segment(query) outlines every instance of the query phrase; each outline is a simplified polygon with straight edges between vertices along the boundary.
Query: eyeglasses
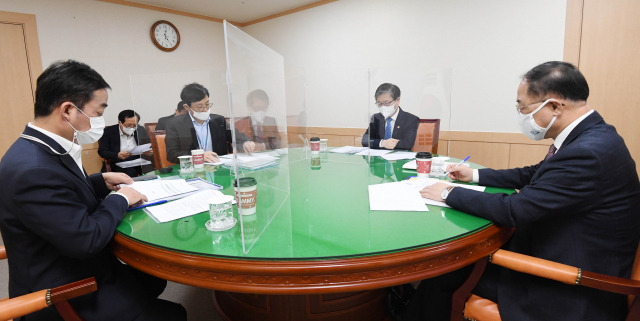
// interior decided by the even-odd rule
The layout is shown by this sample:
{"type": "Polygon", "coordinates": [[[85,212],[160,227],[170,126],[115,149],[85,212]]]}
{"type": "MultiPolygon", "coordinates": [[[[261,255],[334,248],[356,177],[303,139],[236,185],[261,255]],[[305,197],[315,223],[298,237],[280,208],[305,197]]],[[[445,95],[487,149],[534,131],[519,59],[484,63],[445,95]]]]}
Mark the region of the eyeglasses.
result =
{"type": "Polygon", "coordinates": [[[532,105],[537,104],[544,102],[545,101],[538,101],[540,102],[536,102],[526,105],[522,106],[518,103],[516,103],[515,107],[517,112],[520,113],[522,113],[522,109],[523,110],[527,108],[532,105]]]}
{"type": "Polygon", "coordinates": [[[397,99],[394,100],[385,102],[376,102],[374,103],[378,106],[376,107],[388,106],[386,107],[393,105],[394,103],[397,99]]]}
{"type": "Polygon", "coordinates": [[[206,104],[198,105],[194,105],[191,109],[198,112],[203,112],[207,111],[212,107],[213,103],[208,103],[206,104]]]}

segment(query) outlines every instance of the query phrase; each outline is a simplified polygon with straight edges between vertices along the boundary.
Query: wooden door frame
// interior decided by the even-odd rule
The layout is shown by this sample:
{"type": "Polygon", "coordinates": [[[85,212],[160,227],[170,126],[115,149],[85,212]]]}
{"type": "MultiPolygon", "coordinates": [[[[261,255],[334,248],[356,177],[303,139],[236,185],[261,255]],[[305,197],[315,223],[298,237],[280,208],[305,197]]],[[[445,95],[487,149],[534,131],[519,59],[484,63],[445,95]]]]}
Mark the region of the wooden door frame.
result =
{"type": "Polygon", "coordinates": [[[42,64],[37,29],[36,16],[32,14],[14,13],[12,12],[0,11],[0,23],[19,25],[21,25],[24,31],[24,36],[28,63],[31,82],[32,93],[35,101],[35,94],[37,77],[42,73],[42,64]]]}

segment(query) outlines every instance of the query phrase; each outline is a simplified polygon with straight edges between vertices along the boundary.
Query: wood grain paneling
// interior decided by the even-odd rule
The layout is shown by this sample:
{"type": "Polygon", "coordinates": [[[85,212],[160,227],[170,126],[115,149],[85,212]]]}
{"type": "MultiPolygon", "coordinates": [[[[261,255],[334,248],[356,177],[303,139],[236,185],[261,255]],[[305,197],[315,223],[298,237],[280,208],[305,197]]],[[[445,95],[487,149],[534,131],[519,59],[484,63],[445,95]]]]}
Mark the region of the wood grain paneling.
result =
{"type": "Polygon", "coordinates": [[[501,143],[475,142],[459,141],[450,141],[449,156],[462,159],[467,156],[471,156],[469,161],[489,167],[499,169],[509,168],[509,152],[510,148],[509,144],[501,143]]]}
{"type": "Polygon", "coordinates": [[[522,145],[514,144],[510,146],[509,161],[509,168],[520,167],[532,165],[536,164],[543,160],[547,153],[550,146],[534,145],[522,145]]]}

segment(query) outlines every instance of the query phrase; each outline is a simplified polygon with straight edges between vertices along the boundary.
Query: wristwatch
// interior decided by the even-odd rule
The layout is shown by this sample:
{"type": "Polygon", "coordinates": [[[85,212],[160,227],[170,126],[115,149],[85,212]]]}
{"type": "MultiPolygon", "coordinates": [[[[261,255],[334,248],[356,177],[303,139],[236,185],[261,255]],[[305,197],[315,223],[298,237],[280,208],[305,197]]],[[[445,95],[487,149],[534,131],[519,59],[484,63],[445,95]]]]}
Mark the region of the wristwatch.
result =
{"type": "Polygon", "coordinates": [[[449,194],[454,187],[455,186],[450,186],[442,190],[441,194],[441,198],[444,200],[446,200],[449,194]]]}

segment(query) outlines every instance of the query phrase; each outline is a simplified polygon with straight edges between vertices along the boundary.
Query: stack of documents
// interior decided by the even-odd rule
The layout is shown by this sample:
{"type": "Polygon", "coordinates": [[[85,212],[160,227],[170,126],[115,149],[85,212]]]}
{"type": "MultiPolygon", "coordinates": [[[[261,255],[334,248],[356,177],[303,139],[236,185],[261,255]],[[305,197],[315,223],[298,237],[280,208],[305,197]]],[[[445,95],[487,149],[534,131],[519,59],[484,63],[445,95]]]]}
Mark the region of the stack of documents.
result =
{"type": "MultiPolygon", "coordinates": [[[[270,155],[260,154],[253,153],[251,156],[242,154],[237,155],[237,166],[240,168],[252,170],[256,170],[277,165],[279,158],[270,155]]],[[[233,155],[229,154],[218,157],[224,166],[232,167],[234,162],[233,155]]]]}
{"type": "Polygon", "coordinates": [[[345,154],[353,154],[368,150],[368,147],[360,147],[348,146],[344,146],[342,147],[336,148],[329,150],[329,152],[345,154]]]}
{"type": "Polygon", "coordinates": [[[151,143],[146,143],[148,144],[139,145],[135,147],[132,150],[128,151],[133,155],[140,155],[145,152],[151,150],[151,143]]]}
{"type": "Polygon", "coordinates": [[[145,210],[152,218],[159,222],[163,223],[204,212],[209,210],[209,200],[214,197],[224,195],[220,192],[215,190],[204,190],[191,195],[182,199],[159,205],[148,207],[145,210]]]}
{"type": "Polygon", "coordinates": [[[134,160],[119,162],[115,164],[121,168],[127,168],[139,166],[147,165],[151,164],[151,161],[142,158],[134,159],[134,160]]]}
{"type": "Polygon", "coordinates": [[[165,200],[170,200],[184,197],[194,192],[198,191],[198,188],[191,185],[183,179],[178,179],[174,180],[159,180],[139,181],[129,185],[124,185],[135,189],[146,196],[148,200],[146,203],[150,203],[165,200]]]}

